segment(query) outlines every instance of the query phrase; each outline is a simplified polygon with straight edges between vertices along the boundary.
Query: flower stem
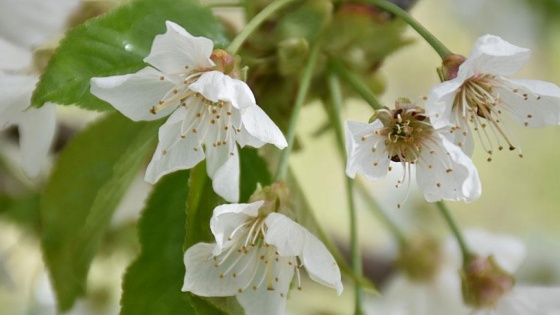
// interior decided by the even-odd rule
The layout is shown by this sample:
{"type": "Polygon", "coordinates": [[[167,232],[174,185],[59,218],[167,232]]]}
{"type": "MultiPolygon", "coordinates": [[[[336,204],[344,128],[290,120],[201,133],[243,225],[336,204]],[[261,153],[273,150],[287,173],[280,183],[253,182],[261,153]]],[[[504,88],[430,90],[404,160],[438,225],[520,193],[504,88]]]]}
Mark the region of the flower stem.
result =
{"type": "Polygon", "coordinates": [[[235,55],[243,43],[260,25],[264,21],[278,10],[288,4],[296,0],[276,0],[266,7],[260,12],[251,19],[239,34],[235,37],[226,50],[232,55],[235,55]]]}
{"type": "Polygon", "coordinates": [[[439,55],[443,59],[448,56],[453,54],[448,48],[407,12],[398,6],[388,1],[384,0],[361,0],[375,5],[381,8],[386,10],[400,18],[404,21],[415,30],[420,35],[426,40],[439,55]]]}
{"type": "Polygon", "coordinates": [[[311,82],[312,76],[320,49],[320,41],[317,41],[313,47],[308,58],[307,64],[303,70],[302,78],[300,84],[300,85],[294,104],[290,118],[286,139],[287,138],[288,146],[282,150],[278,166],[276,177],[276,181],[285,179],[287,173],[289,156],[293,148],[295,136],[296,127],[300,111],[305,101],[311,82]]]}
{"type": "Polygon", "coordinates": [[[367,85],[366,85],[353,73],[348,70],[339,60],[330,59],[330,68],[341,78],[348,84],[369,104],[372,109],[377,110],[382,109],[383,106],[378,99],[372,92],[367,85]]]}
{"type": "MultiPolygon", "coordinates": [[[[358,237],[357,216],[354,201],[354,185],[353,180],[345,175],[346,191],[348,208],[349,212],[351,252],[353,273],[360,278],[363,272],[362,267],[362,259],[358,237]]],[[[330,102],[332,109],[333,122],[338,146],[340,151],[344,153],[344,140],[342,122],[340,113],[343,101],[339,79],[329,70],[328,79],[328,84],[331,98],[330,102]]],[[[355,282],[355,314],[363,314],[362,307],[362,288],[360,282],[355,282]]]]}
{"type": "Polygon", "coordinates": [[[463,264],[469,261],[473,256],[467,245],[460,229],[455,221],[452,216],[447,206],[443,201],[436,202],[436,204],[440,212],[449,226],[457,241],[460,248],[462,254],[463,264]]]}

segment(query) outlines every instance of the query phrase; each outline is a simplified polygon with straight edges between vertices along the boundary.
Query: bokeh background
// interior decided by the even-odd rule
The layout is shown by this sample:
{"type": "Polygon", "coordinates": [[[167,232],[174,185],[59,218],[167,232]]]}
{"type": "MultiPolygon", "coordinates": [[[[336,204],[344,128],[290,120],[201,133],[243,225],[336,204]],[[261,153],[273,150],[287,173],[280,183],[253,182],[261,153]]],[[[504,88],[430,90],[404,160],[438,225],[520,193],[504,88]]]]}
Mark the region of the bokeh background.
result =
{"type": "MultiPolygon", "coordinates": [[[[518,237],[527,245],[528,256],[518,275],[519,281],[560,286],[560,128],[529,129],[507,121],[523,150],[524,158],[519,158],[515,152],[498,152],[491,163],[486,161],[487,155],[476,149],[474,157],[483,185],[483,196],[474,203],[448,203],[463,228],[477,228],[518,237]]],[[[498,35],[515,44],[532,49],[532,59],[517,76],[560,83],[560,2],[552,0],[533,1],[529,0],[418,0],[410,12],[454,52],[468,55],[475,38],[488,33],[498,35]]],[[[319,103],[304,107],[297,132],[302,148],[293,154],[291,161],[294,172],[301,183],[318,220],[343,251],[347,248],[349,234],[344,183],[344,162],[337,153],[333,133],[317,134],[327,117],[319,103]]],[[[42,261],[38,241],[32,227],[17,223],[23,221],[0,212],[0,314],[56,314],[54,299],[42,261]]],[[[90,274],[89,295],[72,310],[72,314],[117,314],[122,271],[134,257],[137,249],[135,222],[150,188],[140,175],[117,211],[100,256],[94,261],[90,274]]],[[[438,55],[410,28],[406,33],[414,42],[386,59],[381,69],[385,90],[380,99],[390,107],[399,96],[419,101],[439,81],[435,70],[440,62],[438,55]]],[[[426,204],[412,186],[410,194],[404,207],[397,209],[396,204],[402,201],[406,193],[404,188],[394,189],[399,173],[393,172],[394,176],[375,183],[363,181],[386,213],[406,231],[413,235],[425,233],[443,238],[448,236],[447,229],[433,205],[426,204]]],[[[391,274],[391,263],[396,253],[396,242],[363,199],[358,196],[360,242],[364,255],[364,267],[371,276],[381,282],[391,274]]],[[[350,314],[352,307],[352,292],[350,285],[340,298],[331,290],[309,281],[304,284],[303,292],[292,292],[288,304],[290,314],[350,314]]],[[[17,145],[9,131],[3,132],[1,141],[2,169],[17,173],[17,145]]],[[[97,117],[94,114],[66,107],[58,110],[64,125],[71,130],[80,128],[97,117]]],[[[345,118],[366,122],[372,113],[370,107],[355,99],[345,107],[345,118]]],[[[219,13],[239,26],[240,12],[220,9],[219,13]]],[[[3,182],[0,176],[0,187],[5,190],[13,189],[10,182],[3,182]]]]}

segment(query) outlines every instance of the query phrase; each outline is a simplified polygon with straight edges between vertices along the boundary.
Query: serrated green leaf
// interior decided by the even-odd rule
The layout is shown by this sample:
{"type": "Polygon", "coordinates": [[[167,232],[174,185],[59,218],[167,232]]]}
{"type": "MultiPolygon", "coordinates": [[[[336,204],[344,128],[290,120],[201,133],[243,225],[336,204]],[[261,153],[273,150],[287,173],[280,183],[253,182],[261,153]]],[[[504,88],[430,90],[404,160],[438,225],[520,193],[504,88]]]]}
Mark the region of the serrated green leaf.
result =
{"type": "Polygon", "coordinates": [[[221,47],[227,43],[223,29],[208,8],[200,6],[196,0],[136,0],[101,17],[88,21],[69,32],[51,59],[32,97],[32,106],[39,107],[48,102],[64,105],[74,104],[87,109],[101,111],[110,111],[115,110],[108,104],[90,94],[90,78],[101,77],[135,72],[146,66],[142,59],[149,53],[153,39],[158,34],[165,33],[165,20],[171,20],[182,26],[192,34],[198,36],[204,36],[214,40],[216,46],[221,47]]]}
{"type": "Polygon", "coordinates": [[[118,113],[113,113],[95,123],[73,139],[59,156],[57,163],[41,197],[40,204],[42,228],[42,247],[45,261],[56,293],[59,310],[68,310],[78,296],[84,294],[88,269],[97,249],[101,237],[110,220],[113,212],[129,184],[155,146],[160,121],[150,122],[134,123],[118,113]]]}
{"type": "Polygon", "coordinates": [[[182,314],[196,314],[185,295],[181,290],[185,269],[183,263],[183,252],[182,248],[185,235],[186,204],[189,191],[187,183],[190,171],[179,171],[164,177],[155,187],[140,218],[138,225],[138,231],[141,248],[141,252],[134,262],[127,269],[123,282],[123,293],[121,301],[121,315],[182,314]]]}

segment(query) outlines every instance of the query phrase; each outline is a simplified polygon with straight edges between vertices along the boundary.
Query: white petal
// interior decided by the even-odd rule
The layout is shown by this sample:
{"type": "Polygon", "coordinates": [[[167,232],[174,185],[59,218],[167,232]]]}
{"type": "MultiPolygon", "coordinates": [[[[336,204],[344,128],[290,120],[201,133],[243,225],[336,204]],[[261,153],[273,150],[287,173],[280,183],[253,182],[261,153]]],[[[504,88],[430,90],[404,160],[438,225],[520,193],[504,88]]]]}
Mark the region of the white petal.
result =
{"type": "Polygon", "coordinates": [[[458,76],[471,76],[475,74],[482,74],[511,75],[519,71],[526,63],[530,56],[530,50],[513,45],[497,36],[491,35],[485,35],[477,39],[470,55],[464,63],[460,66],[458,76]]]}
{"type": "Polygon", "coordinates": [[[16,75],[9,75],[0,73],[0,129],[17,122],[23,114],[24,110],[29,106],[32,92],[38,79],[36,76],[16,75]]]}
{"type": "Polygon", "coordinates": [[[199,142],[198,134],[190,132],[183,133],[183,118],[187,113],[182,106],[159,128],[159,142],[153,157],[146,171],[145,180],[153,184],[166,174],[182,169],[190,169],[204,159],[204,155],[202,147],[199,142]],[[186,136],[183,139],[182,135],[186,136]]]}
{"type": "Polygon", "coordinates": [[[66,26],[67,19],[71,12],[77,8],[80,0],[3,0],[0,12],[0,36],[22,47],[31,48],[43,43],[44,41],[61,34],[66,26]]]}
{"type": "Polygon", "coordinates": [[[554,84],[545,81],[531,80],[514,79],[509,81],[508,87],[504,88],[496,89],[496,93],[500,96],[501,103],[500,104],[505,109],[520,123],[530,127],[540,127],[548,125],[556,125],[560,124],[560,87],[554,84]],[[518,91],[514,93],[512,89],[517,89],[518,91]]]}
{"type": "Polygon", "coordinates": [[[473,131],[471,127],[467,121],[463,119],[458,119],[455,121],[459,124],[452,126],[456,129],[452,132],[450,127],[442,128],[437,131],[441,133],[454,144],[460,147],[465,154],[469,157],[471,157],[474,151],[474,146],[473,131]]]}
{"type": "Polygon", "coordinates": [[[109,103],[123,114],[134,121],[145,120],[154,120],[168,115],[179,105],[178,101],[153,115],[150,111],[152,107],[157,105],[167,93],[175,87],[175,83],[166,75],[151,67],[147,67],[133,74],[107,77],[95,77],[91,79],[91,93],[97,97],[109,103]],[[164,80],[159,79],[164,76],[164,80]]]}
{"type": "MultiPolygon", "coordinates": [[[[560,287],[547,287],[525,286],[519,285],[514,288],[512,293],[515,293],[512,295],[531,301],[536,306],[536,310],[538,310],[539,314],[548,315],[559,314],[560,310],[560,287]]],[[[532,314],[536,314],[538,313],[530,313],[532,314]]]]}
{"type": "Polygon", "coordinates": [[[203,37],[194,37],[183,28],[175,23],[170,21],[166,21],[167,32],[156,36],[153,42],[150,54],[143,60],[165,73],[178,73],[187,71],[186,66],[190,69],[201,69],[213,67],[215,65],[209,58],[212,53],[213,47],[213,43],[210,39],[203,37]]]}
{"type": "Polygon", "coordinates": [[[206,147],[207,169],[207,173],[210,178],[212,178],[217,170],[224,165],[231,156],[230,153],[234,151],[235,143],[231,136],[224,131],[221,127],[221,125],[215,124],[209,124],[208,130],[205,136],[206,147]],[[228,142],[226,145],[215,145],[216,140],[220,141],[225,140],[228,142]],[[229,136],[227,140],[225,137],[229,136]]]}
{"type": "Polygon", "coordinates": [[[190,85],[189,84],[189,89],[199,93],[207,99],[213,102],[224,101],[230,103],[234,108],[241,109],[256,105],[255,97],[246,83],[240,80],[231,78],[230,76],[218,71],[209,71],[202,74],[198,80],[190,85]]]}
{"type": "Polygon", "coordinates": [[[56,128],[56,105],[51,103],[47,103],[39,109],[33,108],[27,109],[23,114],[19,122],[20,144],[22,155],[22,166],[27,175],[31,177],[36,177],[39,173],[45,161],[46,157],[53,142],[56,128]]]}
{"type": "Polygon", "coordinates": [[[499,265],[506,271],[513,274],[519,267],[525,258],[526,254],[525,247],[522,242],[515,238],[510,236],[493,234],[480,230],[467,230],[465,233],[465,237],[467,244],[474,252],[482,257],[493,255],[496,262],[499,265]]]}
{"type": "Polygon", "coordinates": [[[277,246],[279,255],[285,257],[294,256],[298,256],[302,254],[305,246],[306,230],[298,224],[284,215],[276,213],[270,213],[267,217],[265,221],[268,228],[265,238],[266,243],[277,246]]]}
{"type": "MultiPolygon", "coordinates": [[[[246,288],[243,292],[237,295],[237,299],[244,309],[246,315],[284,315],[286,300],[291,282],[294,274],[294,266],[287,265],[289,260],[283,257],[279,257],[279,261],[270,265],[272,269],[267,272],[265,268],[265,262],[259,260],[258,269],[253,283],[246,288]],[[263,280],[263,283],[259,286],[260,281],[263,280]],[[270,276],[270,279],[265,278],[270,276]],[[268,284],[271,284],[270,289],[268,284]]],[[[266,255],[264,247],[259,255],[266,255]]]]}
{"type": "Polygon", "coordinates": [[[342,293],[343,287],[341,280],[341,276],[339,268],[334,258],[322,242],[309,232],[306,230],[306,238],[302,256],[304,265],[311,279],[326,286],[336,289],[339,296],[342,293]]]}
{"type": "Polygon", "coordinates": [[[282,214],[272,213],[267,216],[266,222],[268,229],[265,239],[266,242],[277,247],[279,255],[284,257],[293,256],[300,256],[303,263],[311,279],[328,287],[336,288],[339,295],[341,294],[343,287],[342,287],[340,271],[333,257],[322,242],[321,242],[306,229],[282,214]]]}
{"type": "Polygon", "coordinates": [[[384,141],[384,137],[372,134],[377,130],[383,127],[381,121],[376,120],[370,124],[353,121],[346,121],[346,143],[347,157],[346,173],[349,177],[354,178],[356,173],[360,173],[370,180],[378,179],[384,177],[387,173],[390,162],[384,141]]]}
{"type": "Polygon", "coordinates": [[[213,253],[216,255],[220,253],[228,241],[228,237],[232,234],[233,231],[252,217],[256,217],[260,208],[265,201],[258,201],[250,204],[226,204],[216,207],[213,212],[213,215],[210,221],[210,227],[216,241],[216,246],[213,253]]]}
{"type": "Polygon", "coordinates": [[[429,202],[438,201],[442,199],[451,200],[458,200],[473,201],[480,197],[481,191],[481,185],[477,170],[470,158],[463,153],[461,149],[453,144],[441,134],[436,133],[432,143],[429,147],[425,147],[421,159],[417,164],[417,180],[419,188],[423,192],[425,199],[429,202]]]}
{"type": "Polygon", "coordinates": [[[32,56],[30,51],[21,47],[15,45],[1,38],[0,39],[0,58],[0,70],[6,71],[7,70],[12,71],[17,70],[21,70],[26,67],[31,63],[32,56]]]}
{"type": "Polygon", "coordinates": [[[540,311],[537,304],[533,301],[527,296],[523,296],[517,292],[518,287],[514,287],[512,291],[503,296],[494,309],[488,310],[481,310],[476,314],[507,315],[525,315],[529,314],[534,315],[547,315],[547,313],[540,311]]]}
{"type": "Polygon", "coordinates": [[[265,143],[270,143],[281,149],[287,147],[287,142],[283,134],[273,121],[268,116],[258,105],[253,105],[241,110],[241,117],[245,130],[252,136],[265,143]]]}
{"type": "Polygon", "coordinates": [[[253,272],[257,267],[258,258],[256,249],[250,250],[247,254],[239,253],[234,249],[232,254],[228,256],[224,263],[219,264],[226,255],[221,255],[215,260],[212,254],[213,244],[202,243],[198,243],[187,250],[184,255],[184,262],[186,270],[182,291],[188,291],[201,296],[232,296],[238,294],[239,289],[245,289],[254,278],[253,272]]]}
{"type": "Polygon", "coordinates": [[[455,98],[460,87],[464,81],[458,78],[452,80],[443,82],[435,86],[430,90],[425,104],[426,114],[430,117],[430,121],[434,128],[438,129],[451,124],[457,124],[457,123],[452,111],[455,98]]]}
{"type": "MultiPolygon", "coordinates": [[[[237,202],[239,198],[239,187],[240,183],[239,179],[240,175],[239,154],[236,146],[233,146],[234,151],[232,156],[227,159],[225,163],[220,166],[214,174],[212,178],[212,185],[215,192],[229,202],[237,202]]],[[[208,165],[214,162],[210,160],[207,160],[208,165]]]]}
{"type": "Polygon", "coordinates": [[[376,308],[372,309],[372,314],[409,315],[472,315],[469,309],[464,306],[462,301],[460,280],[457,274],[457,269],[449,270],[445,269],[428,281],[412,281],[404,275],[398,274],[390,280],[385,289],[376,308]]]}

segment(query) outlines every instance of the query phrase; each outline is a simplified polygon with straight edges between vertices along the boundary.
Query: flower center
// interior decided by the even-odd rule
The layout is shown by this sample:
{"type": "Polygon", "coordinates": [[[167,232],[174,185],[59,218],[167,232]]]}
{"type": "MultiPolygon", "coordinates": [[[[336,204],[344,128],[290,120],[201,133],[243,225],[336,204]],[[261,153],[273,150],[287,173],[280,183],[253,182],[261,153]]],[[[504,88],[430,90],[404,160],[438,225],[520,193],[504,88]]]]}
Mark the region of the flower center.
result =
{"type": "Polygon", "coordinates": [[[385,127],[381,134],[385,133],[387,138],[385,142],[390,159],[395,162],[409,163],[414,164],[420,156],[423,146],[432,133],[433,128],[429,123],[428,118],[424,115],[424,111],[417,107],[404,108],[402,107],[394,110],[387,110],[391,118],[383,121],[385,127]]]}
{"type": "MultiPolygon", "coordinates": [[[[280,256],[276,247],[265,242],[265,236],[267,229],[265,222],[266,216],[251,219],[243,223],[233,230],[227,239],[229,243],[227,247],[218,255],[207,258],[204,263],[213,262],[215,268],[221,268],[223,271],[217,276],[221,279],[228,277],[239,278],[243,277],[244,281],[240,281],[241,286],[238,290],[238,293],[242,293],[247,288],[255,291],[265,284],[268,291],[275,291],[277,285],[281,280],[283,274],[290,268],[295,268],[298,281],[298,289],[301,290],[300,270],[301,266],[295,256],[287,257],[280,256]]],[[[287,292],[279,292],[280,296],[284,298],[287,292]]]]}
{"type": "MultiPolygon", "coordinates": [[[[498,144],[498,150],[502,151],[504,147],[500,142],[500,137],[504,139],[508,146],[509,150],[515,150],[516,146],[508,129],[502,122],[501,118],[502,112],[498,105],[501,103],[500,96],[493,90],[497,87],[506,86],[498,76],[487,74],[482,75],[475,75],[464,82],[456,96],[454,102],[454,111],[465,124],[467,130],[463,130],[463,136],[467,136],[470,129],[466,123],[467,121],[474,125],[473,130],[477,133],[486,152],[492,155],[493,151],[493,147],[490,134],[487,131],[488,128],[498,144]]],[[[451,129],[452,133],[460,128],[456,126],[451,129]]],[[[491,162],[491,157],[487,159],[491,162]]]]}

